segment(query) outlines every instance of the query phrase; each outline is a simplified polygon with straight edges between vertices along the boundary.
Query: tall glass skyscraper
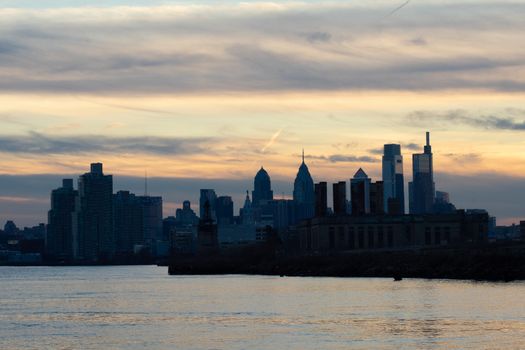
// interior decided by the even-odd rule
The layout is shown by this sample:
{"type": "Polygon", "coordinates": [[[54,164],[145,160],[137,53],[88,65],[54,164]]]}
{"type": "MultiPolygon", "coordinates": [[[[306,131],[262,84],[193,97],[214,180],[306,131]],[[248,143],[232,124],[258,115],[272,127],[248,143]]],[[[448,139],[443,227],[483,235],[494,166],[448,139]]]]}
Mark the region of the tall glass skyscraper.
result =
{"type": "Polygon", "coordinates": [[[432,213],[435,200],[435,187],[433,175],[433,157],[430,142],[430,133],[426,132],[426,144],[424,147],[424,152],[420,154],[413,154],[413,180],[410,186],[410,214],[421,214],[432,213]]]}
{"type": "Polygon", "coordinates": [[[294,183],[293,200],[297,209],[296,218],[297,221],[314,217],[315,213],[315,197],[314,182],[307,166],[304,160],[304,152],[303,150],[302,162],[300,166],[296,177],[294,183]]]}
{"type": "Polygon", "coordinates": [[[405,210],[404,182],[403,167],[403,158],[401,154],[401,146],[398,144],[384,144],[384,154],[382,160],[382,174],[384,190],[384,212],[391,214],[404,214],[405,210]]]}

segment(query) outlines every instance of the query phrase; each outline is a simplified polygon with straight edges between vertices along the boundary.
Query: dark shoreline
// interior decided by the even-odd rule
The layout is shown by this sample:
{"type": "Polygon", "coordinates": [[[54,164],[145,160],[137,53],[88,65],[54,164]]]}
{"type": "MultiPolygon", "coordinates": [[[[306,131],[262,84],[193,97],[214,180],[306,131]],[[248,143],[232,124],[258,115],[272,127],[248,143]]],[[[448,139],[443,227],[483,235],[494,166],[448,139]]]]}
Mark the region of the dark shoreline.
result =
{"type": "Polygon", "coordinates": [[[298,277],[375,277],[399,279],[406,278],[441,279],[484,281],[516,281],[525,280],[525,245],[470,247],[424,250],[380,252],[359,252],[326,256],[308,256],[280,257],[252,251],[230,255],[222,255],[194,258],[184,258],[174,259],[169,265],[169,275],[221,275],[225,274],[270,275],[298,277]]]}

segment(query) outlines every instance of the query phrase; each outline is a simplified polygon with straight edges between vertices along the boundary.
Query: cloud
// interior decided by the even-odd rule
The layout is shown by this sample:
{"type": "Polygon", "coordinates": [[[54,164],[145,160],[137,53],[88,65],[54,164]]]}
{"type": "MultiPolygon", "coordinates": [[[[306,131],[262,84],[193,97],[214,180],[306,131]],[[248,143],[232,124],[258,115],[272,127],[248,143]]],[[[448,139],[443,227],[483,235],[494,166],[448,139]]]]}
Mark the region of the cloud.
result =
{"type": "Polygon", "coordinates": [[[372,5],[350,2],[311,2],[216,4],[139,7],[101,7],[59,9],[0,9],[0,92],[88,93],[93,94],[164,94],[175,93],[284,91],[293,90],[414,90],[473,89],[507,91],[525,91],[525,51],[519,50],[525,25],[520,15],[525,12],[525,4],[505,1],[434,1],[413,3],[402,9],[408,13],[383,22],[377,20],[392,8],[391,2],[379,2],[372,5]]]}
{"type": "Polygon", "coordinates": [[[281,128],[274,133],[270,139],[262,149],[261,148],[261,153],[264,153],[274,144],[281,134],[283,130],[283,128],[281,128]]]}
{"type": "Polygon", "coordinates": [[[341,155],[343,154],[334,154],[326,156],[322,155],[318,156],[314,155],[305,155],[305,159],[309,159],[327,161],[332,163],[349,162],[353,163],[357,162],[368,163],[375,163],[379,161],[375,158],[367,156],[341,155]]]}
{"type": "Polygon", "coordinates": [[[476,163],[480,162],[482,158],[482,155],[477,153],[469,153],[465,154],[453,153],[446,153],[448,154],[443,154],[444,156],[449,158],[459,163],[465,164],[469,164],[476,163]]]}
{"type": "Polygon", "coordinates": [[[121,154],[138,153],[164,155],[177,155],[203,153],[211,153],[211,146],[214,142],[214,138],[173,138],[153,136],[149,137],[115,137],[95,135],[53,136],[32,132],[27,135],[0,135],[0,152],[9,153],[21,153],[34,155],[96,153],[108,153],[121,154]]]}
{"type": "Polygon", "coordinates": [[[309,42],[313,44],[320,42],[325,43],[330,41],[332,37],[330,33],[317,31],[315,32],[303,33],[302,36],[309,42]]]}
{"type": "MultiPolygon", "coordinates": [[[[525,120],[517,120],[513,117],[502,116],[493,114],[477,114],[463,110],[451,110],[443,112],[423,111],[415,111],[409,114],[407,118],[409,121],[418,125],[425,124],[437,124],[452,125],[461,124],[483,129],[510,130],[522,131],[525,130],[525,120]]],[[[519,110],[513,110],[510,112],[500,112],[503,114],[511,113],[516,114],[520,112],[519,110]]],[[[525,118],[525,112],[521,111],[522,118],[525,118]]]]}

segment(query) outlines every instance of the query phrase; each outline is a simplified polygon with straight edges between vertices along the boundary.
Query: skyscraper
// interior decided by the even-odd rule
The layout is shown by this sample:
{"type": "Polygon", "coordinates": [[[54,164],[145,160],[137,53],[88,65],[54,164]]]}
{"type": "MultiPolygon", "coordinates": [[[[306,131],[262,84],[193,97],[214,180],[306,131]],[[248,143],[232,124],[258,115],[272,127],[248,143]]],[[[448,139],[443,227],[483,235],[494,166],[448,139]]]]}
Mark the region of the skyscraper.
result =
{"type": "Polygon", "coordinates": [[[142,219],[144,239],[144,243],[154,249],[156,241],[162,239],[163,200],[161,196],[139,196],[138,199],[140,202],[142,210],[142,219]]]}
{"type": "Polygon", "coordinates": [[[370,183],[370,213],[373,215],[385,215],[384,206],[384,185],[383,181],[378,181],[370,183]]]}
{"type": "Polygon", "coordinates": [[[430,142],[430,133],[426,132],[426,144],[424,147],[424,152],[420,154],[413,154],[413,180],[410,186],[410,210],[411,214],[419,214],[432,213],[435,200],[435,187],[433,175],[433,157],[430,142]]]}
{"type": "Polygon", "coordinates": [[[327,215],[327,183],[325,182],[320,182],[316,184],[315,185],[315,216],[318,217],[323,217],[327,215]]]}
{"type": "Polygon", "coordinates": [[[384,191],[383,195],[384,205],[384,211],[391,214],[400,214],[404,213],[405,209],[404,183],[403,166],[403,158],[401,154],[401,146],[398,144],[384,144],[384,154],[382,160],[382,172],[384,191]],[[395,208],[397,209],[395,213],[390,213],[389,208],[389,200],[390,202],[390,208],[395,208]]]}
{"type": "Polygon", "coordinates": [[[262,166],[261,169],[257,173],[254,179],[254,189],[252,193],[252,206],[257,207],[263,205],[269,201],[273,200],[273,192],[271,189],[271,181],[270,177],[266,171],[262,166]]]}
{"type": "Polygon", "coordinates": [[[347,213],[346,182],[344,181],[333,184],[333,211],[336,216],[343,216],[347,214],[347,213]]]}
{"type": "Polygon", "coordinates": [[[112,175],[103,175],[103,165],[100,163],[92,163],[90,172],[80,176],[78,182],[78,195],[73,216],[73,254],[75,259],[95,262],[101,260],[111,259],[115,252],[115,237],[113,227],[113,183],[112,175]]]}
{"type": "Polygon", "coordinates": [[[315,213],[315,200],[314,183],[304,159],[304,152],[303,150],[302,161],[294,182],[293,201],[294,200],[297,212],[296,219],[298,221],[313,217],[315,213]]]}
{"type": "Polygon", "coordinates": [[[116,242],[116,252],[120,254],[130,254],[134,252],[135,246],[144,244],[143,218],[141,202],[136,196],[128,191],[119,191],[113,196],[114,226],[116,242]]]}
{"type": "Polygon", "coordinates": [[[51,208],[48,213],[48,225],[46,237],[46,252],[55,259],[70,259],[73,255],[73,222],[72,215],[75,209],[75,203],[78,192],[73,189],[73,179],[63,179],[63,183],[62,187],[56,189],[51,192],[51,208]]]}
{"type": "Polygon", "coordinates": [[[233,215],[234,211],[232,198],[229,196],[219,196],[216,201],[216,208],[217,222],[220,224],[233,224],[233,215]]]}
{"type": "Polygon", "coordinates": [[[357,216],[365,215],[370,213],[370,188],[371,180],[368,176],[363,170],[360,167],[351,180],[351,197],[352,215],[357,216]]]}
{"type": "Polygon", "coordinates": [[[217,196],[214,189],[201,189],[200,192],[200,199],[199,204],[200,208],[199,213],[200,218],[202,219],[206,213],[206,209],[204,206],[205,203],[208,202],[210,219],[216,222],[217,218],[216,213],[216,208],[215,210],[217,196]]]}

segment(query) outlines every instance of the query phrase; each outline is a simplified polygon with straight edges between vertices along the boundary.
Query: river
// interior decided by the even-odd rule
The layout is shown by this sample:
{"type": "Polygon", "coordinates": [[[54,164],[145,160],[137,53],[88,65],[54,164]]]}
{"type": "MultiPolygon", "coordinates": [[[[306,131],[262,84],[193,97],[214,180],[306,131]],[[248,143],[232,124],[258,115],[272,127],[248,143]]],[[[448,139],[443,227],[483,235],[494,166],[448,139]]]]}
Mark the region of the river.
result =
{"type": "Polygon", "coordinates": [[[143,266],[122,266],[118,267],[0,267],[0,349],[291,349],[469,349],[523,348],[525,343],[525,283],[486,283],[462,281],[409,279],[399,282],[378,278],[301,278],[262,276],[169,276],[165,267],[143,266]]]}

